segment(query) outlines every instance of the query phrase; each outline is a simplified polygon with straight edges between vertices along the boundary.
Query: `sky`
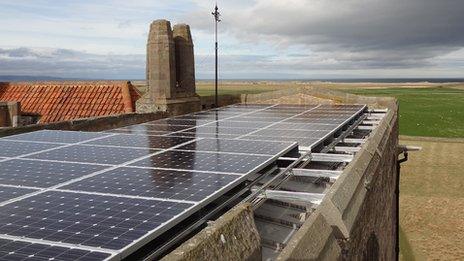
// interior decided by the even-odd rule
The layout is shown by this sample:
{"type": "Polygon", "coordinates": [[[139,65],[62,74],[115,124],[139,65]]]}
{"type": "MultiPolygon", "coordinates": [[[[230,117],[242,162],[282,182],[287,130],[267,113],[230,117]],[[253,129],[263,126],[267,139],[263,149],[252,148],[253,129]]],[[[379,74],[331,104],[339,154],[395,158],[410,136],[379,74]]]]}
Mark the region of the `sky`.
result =
{"type": "MultiPolygon", "coordinates": [[[[464,0],[246,0],[218,1],[222,20],[219,25],[220,67],[220,77],[226,79],[323,79],[346,78],[464,78],[464,0]]],[[[211,13],[214,7],[214,1],[198,0],[39,0],[0,0],[0,75],[21,75],[103,79],[144,79],[146,42],[150,22],[157,19],[167,19],[174,23],[186,23],[191,26],[195,46],[196,72],[197,79],[210,79],[214,77],[214,19],[211,13]]]]}

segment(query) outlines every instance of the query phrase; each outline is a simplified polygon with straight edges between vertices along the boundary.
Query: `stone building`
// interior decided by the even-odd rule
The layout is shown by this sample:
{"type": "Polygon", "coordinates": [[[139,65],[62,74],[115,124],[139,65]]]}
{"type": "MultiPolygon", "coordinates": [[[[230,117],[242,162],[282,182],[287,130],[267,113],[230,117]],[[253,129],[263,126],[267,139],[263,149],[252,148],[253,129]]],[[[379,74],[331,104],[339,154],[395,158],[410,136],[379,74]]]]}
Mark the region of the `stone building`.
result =
{"type": "MultiPolygon", "coordinates": [[[[111,159],[115,149],[144,153],[157,144],[152,139],[168,140],[153,155],[178,150],[173,139],[178,138],[193,141],[213,139],[212,145],[227,151],[219,157],[194,158],[169,156],[164,164],[174,169],[177,165],[218,167],[222,159],[261,157],[236,148],[218,145],[221,139],[233,143],[241,139],[247,143],[271,144],[276,141],[294,141],[292,151],[266,162],[267,165],[223,194],[209,201],[187,217],[172,219],[178,222],[166,228],[157,236],[130,243],[124,253],[102,248],[97,248],[116,259],[211,260],[395,260],[398,255],[398,107],[397,100],[390,98],[363,97],[310,86],[264,93],[220,98],[220,104],[229,106],[207,111],[195,112],[212,104],[210,98],[196,96],[195,89],[193,45],[189,27],[185,25],[175,25],[172,31],[169,21],[159,20],[151,23],[147,49],[147,81],[136,82],[8,83],[0,84],[0,124],[14,126],[24,122],[23,126],[0,128],[0,143],[3,149],[0,153],[0,166],[35,153],[28,150],[26,154],[21,150],[44,146],[47,142],[26,140],[27,134],[41,138],[48,133],[59,136],[64,134],[50,130],[71,131],[69,135],[99,135],[119,138],[125,145],[68,144],[46,144],[64,149],[75,146],[83,150],[98,147],[104,159],[111,159]],[[318,131],[324,133],[313,147],[302,145],[317,136],[318,131]],[[310,125],[297,122],[304,118],[314,120],[310,125]],[[334,125],[333,131],[323,132],[326,127],[334,125]],[[186,113],[192,113],[176,118],[165,118],[186,113]],[[329,124],[342,118],[342,124],[329,124]],[[234,122],[234,115],[238,115],[242,118],[234,122]],[[262,122],[268,116],[269,125],[262,122]],[[282,178],[277,184],[273,177],[282,178]],[[241,138],[244,131],[249,138],[241,138]],[[263,131],[269,134],[256,135],[263,131]],[[29,123],[17,116],[28,119],[29,123]]],[[[96,167],[123,168],[133,162],[134,154],[118,153],[128,158],[127,162],[116,165],[101,163],[96,167]]],[[[170,180],[155,175],[148,178],[149,182],[179,185],[178,176],[170,180]]],[[[47,153],[55,149],[47,147],[44,158],[28,158],[27,162],[46,162],[49,157],[61,157],[60,153],[47,153]]],[[[140,200],[148,197],[138,196],[139,188],[132,188],[120,197],[140,200]]],[[[200,191],[203,187],[194,185],[208,179],[200,179],[181,183],[193,191],[200,191]]],[[[192,146],[203,155],[218,155],[200,146],[192,146]]],[[[29,241],[27,236],[8,235],[7,240],[29,241]]],[[[129,186],[137,181],[129,179],[113,187],[129,186]]],[[[100,192],[99,196],[115,196],[119,191],[100,192]]],[[[82,244],[64,244],[59,246],[83,248],[82,244]]],[[[71,161],[79,160],[79,153],[70,153],[71,161]]],[[[20,173],[14,165],[2,169],[20,173]]],[[[43,190],[65,192],[57,186],[43,190]]],[[[92,186],[81,186],[78,194],[92,186]]],[[[0,228],[9,226],[0,219],[0,228]]],[[[208,175],[224,174],[209,170],[208,175]]],[[[88,176],[99,178],[99,171],[88,176]]],[[[88,157],[78,164],[85,166],[88,157]]],[[[47,242],[34,239],[34,243],[47,242]]],[[[55,231],[62,239],[61,231],[55,231]]],[[[87,176],[75,180],[83,181],[87,176]]],[[[151,168],[138,166],[143,170],[151,168]]],[[[70,160],[66,157],[59,162],[70,160]]]]}

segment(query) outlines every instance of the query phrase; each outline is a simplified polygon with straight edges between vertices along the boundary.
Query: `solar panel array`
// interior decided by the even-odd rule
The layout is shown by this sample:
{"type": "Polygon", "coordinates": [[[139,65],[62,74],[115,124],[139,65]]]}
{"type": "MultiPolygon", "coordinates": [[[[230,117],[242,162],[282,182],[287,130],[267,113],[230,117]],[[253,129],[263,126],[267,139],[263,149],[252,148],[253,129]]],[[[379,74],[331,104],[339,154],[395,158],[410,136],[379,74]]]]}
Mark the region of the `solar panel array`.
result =
{"type": "Polygon", "coordinates": [[[361,113],[365,106],[351,105],[288,106],[284,105],[235,105],[227,107],[134,125],[105,132],[40,131],[6,137],[0,140],[0,249],[0,259],[79,260],[119,259],[127,256],[234,187],[287,153],[296,150],[298,144],[313,147],[361,113]]]}

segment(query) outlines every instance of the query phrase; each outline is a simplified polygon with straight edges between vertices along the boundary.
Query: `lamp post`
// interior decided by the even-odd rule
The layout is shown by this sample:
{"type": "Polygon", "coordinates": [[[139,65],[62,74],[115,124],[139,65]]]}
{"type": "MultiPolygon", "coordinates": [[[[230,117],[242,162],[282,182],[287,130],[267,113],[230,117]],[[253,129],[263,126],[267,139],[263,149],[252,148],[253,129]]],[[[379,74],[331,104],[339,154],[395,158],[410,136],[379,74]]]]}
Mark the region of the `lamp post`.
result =
{"type": "Polygon", "coordinates": [[[218,107],[218,24],[221,20],[220,19],[220,14],[218,10],[217,1],[215,7],[213,14],[212,12],[213,17],[214,15],[215,23],[215,107],[218,107]]]}

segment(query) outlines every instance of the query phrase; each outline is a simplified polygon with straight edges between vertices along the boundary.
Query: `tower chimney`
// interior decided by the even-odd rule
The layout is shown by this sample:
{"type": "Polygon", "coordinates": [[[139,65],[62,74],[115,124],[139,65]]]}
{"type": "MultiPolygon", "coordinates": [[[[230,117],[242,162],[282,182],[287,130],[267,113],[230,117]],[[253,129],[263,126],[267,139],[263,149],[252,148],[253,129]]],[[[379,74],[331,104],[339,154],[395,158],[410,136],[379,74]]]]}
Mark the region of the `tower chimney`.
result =
{"type": "Polygon", "coordinates": [[[176,62],[176,74],[177,78],[176,97],[180,98],[183,97],[190,97],[195,94],[195,76],[194,47],[189,25],[183,24],[178,24],[173,27],[173,35],[175,44],[176,62]]]}
{"type": "Polygon", "coordinates": [[[147,46],[147,72],[148,90],[152,99],[157,98],[164,98],[168,99],[173,98],[174,91],[176,87],[176,76],[175,53],[175,47],[170,22],[166,20],[156,20],[151,23],[147,46]]]}

